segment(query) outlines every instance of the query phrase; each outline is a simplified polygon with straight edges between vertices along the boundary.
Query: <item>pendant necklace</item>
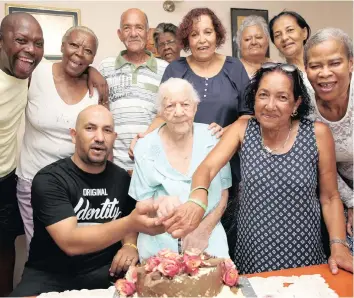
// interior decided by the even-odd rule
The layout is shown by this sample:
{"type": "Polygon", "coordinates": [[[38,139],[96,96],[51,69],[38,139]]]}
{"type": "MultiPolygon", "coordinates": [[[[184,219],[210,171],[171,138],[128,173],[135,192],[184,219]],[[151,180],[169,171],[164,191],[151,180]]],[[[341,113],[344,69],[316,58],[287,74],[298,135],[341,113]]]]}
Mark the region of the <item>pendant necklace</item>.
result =
{"type": "Polygon", "coordinates": [[[288,141],[290,137],[290,135],[292,128],[292,124],[290,124],[289,129],[289,131],[287,137],[282,146],[280,146],[274,149],[272,149],[264,144],[264,140],[263,136],[262,127],[260,127],[261,137],[261,141],[262,147],[265,152],[270,155],[273,155],[273,153],[279,150],[284,148],[288,141]]]}

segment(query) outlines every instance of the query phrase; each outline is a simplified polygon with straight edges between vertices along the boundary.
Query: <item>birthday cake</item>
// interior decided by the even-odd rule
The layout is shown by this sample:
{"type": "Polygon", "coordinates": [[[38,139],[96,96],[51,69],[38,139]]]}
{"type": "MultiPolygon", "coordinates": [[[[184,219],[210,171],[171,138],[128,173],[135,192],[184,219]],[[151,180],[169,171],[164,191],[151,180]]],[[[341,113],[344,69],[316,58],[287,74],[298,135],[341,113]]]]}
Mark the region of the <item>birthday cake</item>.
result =
{"type": "Polygon", "coordinates": [[[193,251],[186,251],[183,255],[167,250],[162,250],[155,256],[151,257],[145,262],[138,266],[131,266],[128,271],[124,279],[117,280],[115,284],[117,292],[120,297],[129,297],[133,296],[142,297],[217,297],[225,287],[236,287],[238,280],[238,272],[233,262],[229,259],[214,258],[204,253],[200,254],[193,251]]]}

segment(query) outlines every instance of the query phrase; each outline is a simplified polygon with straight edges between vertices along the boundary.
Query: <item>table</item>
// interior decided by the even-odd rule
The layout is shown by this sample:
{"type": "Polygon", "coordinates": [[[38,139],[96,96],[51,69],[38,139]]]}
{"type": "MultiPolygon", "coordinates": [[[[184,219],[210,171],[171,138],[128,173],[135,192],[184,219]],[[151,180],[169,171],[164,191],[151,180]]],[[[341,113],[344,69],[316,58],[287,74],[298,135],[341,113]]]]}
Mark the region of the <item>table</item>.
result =
{"type": "Polygon", "coordinates": [[[294,276],[320,274],[325,280],[328,284],[330,288],[334,290],[340,297],[353,297],[353,274],[340,269],[338,275],[332,275],[327,264],[322,265],[317,265],[313,266],[290,269],[260,273],[245,275],[248,277],[253,277],[257,276],[259,277],[282,276],[294,276]]]}
{"type": "MultiPolygon", "coordinates": [[[[330,288],[334,290],[340,297],[353,297],[353,274],[340,269],[338,275],[332,275],[327,264],[322,265],[317,265],[313,266],[290,269],[260,273],[250,274],[244,275],[247,277],[253,277],[257,276],[259,277],[282,276],[294,276],[320,274],[325,280],[328,284],[330,288]]],[[[26,298],[36,298],[35,296],[26,298]]]]}

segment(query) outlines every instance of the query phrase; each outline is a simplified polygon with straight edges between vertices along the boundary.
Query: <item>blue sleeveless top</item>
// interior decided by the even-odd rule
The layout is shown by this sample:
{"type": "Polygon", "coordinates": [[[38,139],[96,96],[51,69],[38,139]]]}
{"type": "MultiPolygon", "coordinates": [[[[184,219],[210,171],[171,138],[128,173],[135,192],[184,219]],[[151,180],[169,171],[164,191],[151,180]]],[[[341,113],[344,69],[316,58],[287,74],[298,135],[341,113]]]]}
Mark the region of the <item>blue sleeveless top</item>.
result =
{"type": "Polygon", "coordinates": [[[263,148],[259,122],[253,117],[249,121],[240,153],[241,164],[242,188],[240,199],[240,207],[237,219],[237,236],[235,254],[235,259],[238,269],[242,274],[277,270],[325,263],[326,261],[322,243],[320,225],[321,212],[319,199],[316,192],[317,180],[318,154],[313,121],[301,119],[295,142],[292,147],[287,153],[276,155],[267,153],[263,148]]]}

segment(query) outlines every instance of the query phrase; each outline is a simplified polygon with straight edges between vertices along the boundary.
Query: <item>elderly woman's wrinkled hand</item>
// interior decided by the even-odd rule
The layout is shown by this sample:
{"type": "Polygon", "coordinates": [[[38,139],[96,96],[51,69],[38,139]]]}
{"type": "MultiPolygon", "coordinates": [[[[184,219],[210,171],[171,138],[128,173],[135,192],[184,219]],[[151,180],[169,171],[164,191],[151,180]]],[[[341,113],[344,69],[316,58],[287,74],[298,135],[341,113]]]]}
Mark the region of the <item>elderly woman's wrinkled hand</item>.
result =
{"type": "Polygon", "coordinates": [[[147,200],[143,201],[137,203],[134,210],[128,215],[129,221],[130,219],[129,226],[135,232],[139,232],[144,233],[150,235],[155,235],[160,234],[165,232],[165,227],[161,224],[156,224],[156,210],[153,203],[152,199],[147,200]]]}
{"type": "Polygon", "coordinates": [[[138,133],[133,139],[131,142],[128,152],[129,157],[133,162],[134,160],[134,148],[139,138],[143,138],[146,134],[147,133],[138,133]]]}
{"type": "Polygon", "coordinates": [[[108,109],[109,109],[109,89],[108,84],[105,78],[101,75],[99,71],[92,67],[88,67],[88,78],[87,82],[89,90],[89,94],[91,98],[92,97],[94,93],[94,88],[96,88],[98,92],[99,96],[99,101],[98,103],[104,106],[108,109]]]}
{"type": "Polygon", "coordinates": [[[203,218],[205,212],[201,207],[191,202],[186,202],[178,207],[167,216],[163,218],[158,219],[156,222],[157,225],[161,223],[165,227],[166,231],[171,234],[173,238],[183,238],[197,228],[201,222],[203,218]]]}
{"type": "Polygon", "coordinates": [[[223,135],[224,131],[223,127],[222,127],[216,123],[214,122],[209,125],[208,129],[211,130],[212,135],[214,135],[218,138],[219,138],[223,135]]]}
{"type": "Polygon", "coordinates": [[[201,252],[202,252],[208,247],[209,243],[209,239],[211,234],[206,228],[201,225],[200,224],[197,228],[182,239],[182,250],[184,251],[193,249],[197,249],[201,252]]]}
{"type": "MultiPolygon", "coordinates": [[[[343,269],[350,272],[353,272],[353,257],[350,253],[349,249],[344,246],[343,247],[339,247],[331,252],[331,255],[328,261],[328,264],[332,274],[337,274],[339,268],[343,269]]],[[[343,244],[333,244],[341,246],[343,244]]]]}
{"type": "Polygon", "coordinates": [[[182,204],[178,196],[161,196],[153,202],[157,211],[157,215],[160,219],[161,218],[165,217],[172,213],[176,208],[182,204]]]}

